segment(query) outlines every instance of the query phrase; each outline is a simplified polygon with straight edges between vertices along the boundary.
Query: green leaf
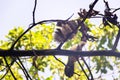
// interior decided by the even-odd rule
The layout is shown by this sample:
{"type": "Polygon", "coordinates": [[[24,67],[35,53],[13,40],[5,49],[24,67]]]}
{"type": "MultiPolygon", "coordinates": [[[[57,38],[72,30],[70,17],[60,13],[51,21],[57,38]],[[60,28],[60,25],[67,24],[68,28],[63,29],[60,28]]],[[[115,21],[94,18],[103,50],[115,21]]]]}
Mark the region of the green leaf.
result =
{"type": "Polygon", "coordinates": [[[53,76],[49,76],[51,77],[46,78],[46,80],[53,80],[53,76]]]}

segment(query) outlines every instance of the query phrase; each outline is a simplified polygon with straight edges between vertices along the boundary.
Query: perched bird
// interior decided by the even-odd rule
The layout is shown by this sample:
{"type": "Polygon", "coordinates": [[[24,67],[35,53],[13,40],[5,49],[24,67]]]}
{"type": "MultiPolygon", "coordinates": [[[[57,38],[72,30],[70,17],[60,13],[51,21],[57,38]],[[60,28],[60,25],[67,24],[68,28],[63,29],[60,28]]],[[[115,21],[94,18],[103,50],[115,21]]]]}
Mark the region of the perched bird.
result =
{"type": "MultiPolygon", "coordinates": [[[[76,34],[77,33],[77,29],[78,25],[77,22],[73,21],[69,21],[65,22],[63,21],[61,21],[57,23],[58,28],[57,26],[54,36],[55,41],[60,42],[58,43],[63,43],[68,40],[72,39],[76,34]]],[[[78,56],[69,56],[68,59],[68,61],[65,67],[65,75],[69,77],[72,77],[74,73],[74,64],[78,58],[78,56]]],[[[71,48],[70,50],[75,50],[73,51],[81,50],[83,45],[82,43],[79,44],[72,47],[71,48]]]]}
{"type": "Polygon", "coordinates": [[[62,43],[68,40],[71,39],[74,37],[74,35],[77,33],[77,30],[76,30],[77,26],[78,26],[77,23],[75,21],[67,21],[67,22],[62,22],[61,20],[60,22],[57,23],[57,25],[58,27],[56,28],[55,34],[54,34],[54,40],[60,43],[62,43]],[[73,33],[72,32],[73,32],[73,33]],[[71,33],[72,33],[72,34],[71,33]]]}
{"type": "MultiPolygon", "coordinates": [[[[65,75],[69,77],[72,77],[74,73],[74,63],[78,60],[79,56],[69,56],[68,59],[67,66],[66,64],[65,71],[65,75]]],[[[70,50],[75,51],[81,51],[83,46],[86,44],[84,43],[86,42],[82,41],[80,43],[71,47],[70,50]]]]}

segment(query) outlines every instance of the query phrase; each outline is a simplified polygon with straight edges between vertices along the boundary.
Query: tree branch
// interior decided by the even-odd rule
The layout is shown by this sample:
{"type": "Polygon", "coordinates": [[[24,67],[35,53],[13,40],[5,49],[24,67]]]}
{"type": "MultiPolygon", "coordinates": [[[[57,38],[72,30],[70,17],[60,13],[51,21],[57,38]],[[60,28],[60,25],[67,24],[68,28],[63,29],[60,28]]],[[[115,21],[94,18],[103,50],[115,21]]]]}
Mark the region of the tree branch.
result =
{"type": "Polygon", "coordinates": [[[65,21],[63,20],[44,20],[39,22],[38,22],[31,26],[20,35],[13,43],[10,49],[8,50],[13,50],[15,45],[21,38],[24,34],[25,34],[31,29],[35,26],[39,24],[47,23],[50,22],[48,23],[52,22],[65,21]]]}
{"type": "Polygon", "coordinates": [[[27,75],[25,71],[20,64],[16,61],[16,62],[23,72],[26,78],[26,80],[29,80],[27,75]]]}
{"type": "MultiPolygon", "coordinates": [[[[112,48],[113,51],[115,51],[119,41],[119,38],[120,38],[120,28],[119,28],[118,34],[117,34],[117,37],[116,37],[113,47],[112,48]]],[[[120,26],[119,26],[120,27],[120,26]]]]}
{"type": "Polygon", "coordinates": [[[2,79],[8,74],[9,68],[5,73],[0,79],[0,80],[4,80],[2,79]]]}
{"type": "Polygon", "coordinates": [[[75,56],[86,57],[90,56],[88,57],[99,56],[109,56],[120,57],[120,52],[117,52],[110,50],[94,51],[77,51],[63,50],[50,49],[47,49],[43,50],[35,50],[33,51],[35,52],[32,51],[34,50],[11,50],[12,51],[8,50],[0,50],[0,56],[20,56],[18,57],[25,56],[35,56],[34,53],[34,52],[36,53],[37,56],[42,56],[55,55],[70,56],[75,56]]]}
{"type": "MultiPolygon", "coordinates": [[[[60,60],[55,56],[54,57],[54,58],[65,66],[66,66],[66,64],[60,60]]],[[[79,77],[80,75],[78,73],[74,72],[74,74],[78,75],[79,77]]]]}
{"type": "MultiPolygon", "coordinates": [[[[19,57],[16,58],[18,59],[19,63],[17,63],[21,69],[23,70],[23,72],[26,72],[24,74],[27,76],[26,78],[28,77],[29,78],[29,80],[32,80],[32,79],[29,74],[28,71],[26,69],[23,64],[19,57]],[[19,64],[19,63],[21,63],[19,64]],[[20,65],[21,64],[21,65],[20,65]]],[[[17,61],[16,62],[17,62],[17,61]]]]}
{"type": "Polygon", "coordinates": [[[91,80],[93,80],[94,79],[91,71],[87,63],[83,57],[81,57],[88,70],[90,75],[91,75],[91,80]]]}
{"type": "Polygon", "coordinates": [[[79,60],[77,58],[77,61],[81,68],[88,80],[90,80],[88,76],[83,67],[79,60]]]}
{"type": "Polygon", "coordinates": [[[13,76],[14,80],[17,80],[15,76],[10,67],[5,56],[3,57],[7,66],[10,71],[11,75],[13,76]]]}
{"type": "Polygon", "coordinates": [[[33,11],[33,26],[35,23],[35,13],[37,2],[37,0],[35,0],[35,3],[33,11]]]}

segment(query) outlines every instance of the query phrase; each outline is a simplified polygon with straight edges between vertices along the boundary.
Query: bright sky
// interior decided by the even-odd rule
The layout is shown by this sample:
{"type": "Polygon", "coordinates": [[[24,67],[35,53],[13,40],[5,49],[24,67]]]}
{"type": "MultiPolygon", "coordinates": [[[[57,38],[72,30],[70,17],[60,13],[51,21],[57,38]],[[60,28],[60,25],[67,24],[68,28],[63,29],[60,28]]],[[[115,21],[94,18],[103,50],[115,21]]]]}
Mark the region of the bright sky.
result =
{"type": "MultiPolygon", "coordinates": [[[[16,27],[21,26],[25,26],[23,27],[28,28],[28,26],[31,22],[32,24],[32,13],[34,4],[34,0],[0,0],[0,28],[1,26],[0,33],[0,37],[1,35],[0,39],[3,39],[4,38],[4,34],[5,36],[11,28],[12,30],[16,25],[16,27]]],[[[37,8],[36,13],[36,21],[38,21],[48,19],[65,19],[72,15],[74,12],[75,16],[81,7],[82,8],[88,9],[89,4],[95,0],[84,0],[86,1],[82,0],[38,0],[37,8]]],[[[113,7],[120,7],[119,4],[120,6],[119,0],[109,0],[110,5],[113,7]]],[[[99,2],[98,2],[96,7],[94,7],[98,10],[100,10],[104,8],[104,6],[102,2],[104,0],[99,0],[99,2]]]]}

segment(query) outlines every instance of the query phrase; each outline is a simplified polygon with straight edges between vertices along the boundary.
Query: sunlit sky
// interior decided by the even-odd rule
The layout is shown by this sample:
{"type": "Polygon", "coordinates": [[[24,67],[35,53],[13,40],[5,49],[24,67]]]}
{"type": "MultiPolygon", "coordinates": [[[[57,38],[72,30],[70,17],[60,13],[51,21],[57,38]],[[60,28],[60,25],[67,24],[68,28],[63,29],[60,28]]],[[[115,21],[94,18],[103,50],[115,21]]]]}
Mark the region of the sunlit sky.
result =
{"type": "MultiPolygon", "coordinates": [[[[32,13],[34,4],[34,0],[0,0],[0,39],[3,39],[5,35],[10,31],[8,30],[15,28],[13,27],[23,26],[25,29],[29,27],[28,25],[32,23],[32,13]]],[[[94,1],[95,0],[38,0],[37,5],[36,14],[35,18],[36,16],[36,22],[43,20],[50,19],[66,19],[72,15],[73,13],[76,14],[72,17],[76,17],[77,13],[77,11],[78,13],[80,8],[84,8],[88,10],[90,8],[88,7],[90,3],[94,1]]],[[[111,7],[116,8],[120,7],[120,0],[108,0],[111,7]]],[[[95,7],[95,10],[102,11],[104,8],[103,0],[99,0],[99,1],[95,7]]],[[[97,20],[93,19],[95,23],[95,21],[97,20]]],[[[117,13],[120,14],[120,11],[117,13]]],[[[120,15],[117,16],[120,18],[120,15]]]]}
{"type": "MultiPolygon", "coordinates": [[[[34,4],[34,0],[0,0],[0,28],[1,26],[0,33],[0,37],[1,35],[0,39],[3,39],[4,38],[4,34],[5,36],[11,28],[12,30],[14,27],[23,26],[24,28],[28,28],[28,26],[31,22],[32,24],[32,13],[34,4]]],[[[65,19],[72,15],[73,13],[76,14],[72,17],[75,17],[80,8],[90,9],[88,7],[90,3],[94,1],[95,0],[38,0],[37,4],[36,15],[36,22],[41,20],[50,19],[65,19]]],[[[114,8],[116,7],[120,7],[120,3],[118,3],[120,0],[109,0],[109,4],[114,8]]],[[[104,7],[103,0],[99,0],[99,1],[95,7],[95,9],[100,10],[104,9],[104,7]]]]}

